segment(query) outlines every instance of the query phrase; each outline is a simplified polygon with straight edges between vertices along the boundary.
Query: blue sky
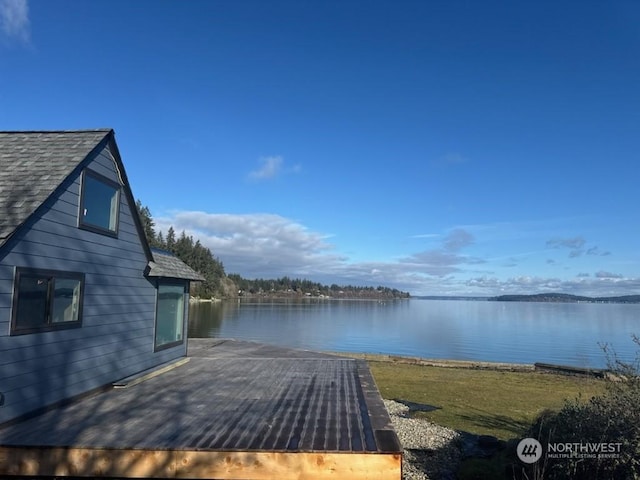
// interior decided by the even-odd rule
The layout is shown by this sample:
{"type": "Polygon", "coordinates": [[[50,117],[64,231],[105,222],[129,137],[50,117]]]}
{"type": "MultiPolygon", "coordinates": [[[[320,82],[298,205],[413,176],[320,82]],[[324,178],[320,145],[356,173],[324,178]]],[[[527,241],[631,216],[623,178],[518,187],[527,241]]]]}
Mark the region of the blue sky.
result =
{"type": "Polygon", "coordinates": [[[640,294],[640,3],[636,1],[244,1],[0,0],[0,130],[114,128],[135,197],[148,205],[162,230],[171,225],[199,238],[223,261],[226,271],[252,278],[303,277],[326,283],[392,286],[419,295],[488,295],[555,291],[591,295],[640,294]]]}

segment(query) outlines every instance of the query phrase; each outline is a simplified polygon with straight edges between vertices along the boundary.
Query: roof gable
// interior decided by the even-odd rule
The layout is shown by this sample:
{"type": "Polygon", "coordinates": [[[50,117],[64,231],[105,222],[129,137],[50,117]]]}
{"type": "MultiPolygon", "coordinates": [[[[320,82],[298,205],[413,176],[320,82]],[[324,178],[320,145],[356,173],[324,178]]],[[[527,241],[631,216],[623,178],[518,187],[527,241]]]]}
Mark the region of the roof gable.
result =
{"type": "Polygon", "coordinates": [[[116,165],[123,185],[123,193],[126,197],[143,248],[148,261],[148,276],[173,278],[202,281],[204,278],[179,259],[168,252],[157,250],[152,253],[147,241],[115,139],[113,129],[98,129],[94,130],[62,131],[0,131],[0,250],[13,235],[65,182],[69,177],[83,169],[107,146],[116,165]]]}
{"type": "Polygon", "coordinates": [[[112,129],[101,129],[97,130],[63,131],[0,132],[0,213],[0,248],[11,235],[47,200],[69,175],[94,153],[100,151],[114,134],[112,129]]]}

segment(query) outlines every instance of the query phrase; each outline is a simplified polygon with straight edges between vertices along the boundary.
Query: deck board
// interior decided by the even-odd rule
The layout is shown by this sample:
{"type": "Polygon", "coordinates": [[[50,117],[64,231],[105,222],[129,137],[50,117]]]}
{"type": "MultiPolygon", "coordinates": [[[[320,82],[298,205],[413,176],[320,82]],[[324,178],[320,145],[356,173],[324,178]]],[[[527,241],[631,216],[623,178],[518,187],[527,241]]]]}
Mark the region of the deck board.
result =
{"type": "MultiPolygon", "coordinates": [[[[363,478],[399,478],[401,449],[365,361],[238,341],[190,340],[189,351],[190,361],[131,387],[111,390],[47,412],[31,419],[0,429],[0,473],[8,474],[17,463],[55,466],[60,451],[77,452],[78,458],[99,458],[91,462],[91,475],[96,475],[96,464],[112,466],[103,470],[109,475],[128,476],[113,466],[134,452],[145,457],[145,464],[154,465],[153,458],[164,458],[156,476],[166,476],[168,465],[175,465],[169,476],[200,476],[184,458],[209,458],[207,476],[219,462],[235,462],[244,467],[237,472],[224,474],[216,469],[217,478],[244,478],[248,468],[254,468],[251,478],[260,476],[255,463],[273,468],[274,454],[280,454],[276,463],[310,471],[304,478],[322,478],[321,472],[337,468],[356,469],[347,473],[352,477],[363,469],[363,478]],[[304,466],[310,461],[317,463],[315,471],[304,466]]],[[[36,474],[24,467],[24,474],[36,474]]]]}

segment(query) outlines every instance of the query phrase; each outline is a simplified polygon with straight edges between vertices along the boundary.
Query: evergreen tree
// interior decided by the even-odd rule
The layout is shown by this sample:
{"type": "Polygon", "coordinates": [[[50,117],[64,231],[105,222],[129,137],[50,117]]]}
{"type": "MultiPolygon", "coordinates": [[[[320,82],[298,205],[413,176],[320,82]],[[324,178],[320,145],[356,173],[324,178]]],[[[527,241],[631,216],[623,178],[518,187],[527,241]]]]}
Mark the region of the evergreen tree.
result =
{"type": "Polygon", "coordinates": [[[151,216],[151,212],[147,206],[143,206],[139,199],[136,203],[136,207],[148,242],[151,246],[156,239],[156,236],[154,228],[155,225],[151,216]]]}
{"type": "Polygon", "coordinates": [[[166,235],[165,246],[166,250],[171,251],[169,252],[175,253],[175,246],[176,242],[175,235],[175,231],[171,225],[168,230],[166,235]]]}

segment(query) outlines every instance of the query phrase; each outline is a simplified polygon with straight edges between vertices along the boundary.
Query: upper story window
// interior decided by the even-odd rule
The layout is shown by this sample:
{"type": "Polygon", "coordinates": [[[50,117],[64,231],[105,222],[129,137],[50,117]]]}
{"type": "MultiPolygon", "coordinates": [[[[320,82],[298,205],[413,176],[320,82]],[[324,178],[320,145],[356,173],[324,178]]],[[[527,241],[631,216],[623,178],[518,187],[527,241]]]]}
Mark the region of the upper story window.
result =
{"type": "Polygon", "coordinates": [[[31,333],[56,329],[81,326],[83,289],[84,289],[84,275],[80,273],[55,271],[25,268],[17,268],[15,278],[11,334],[31,333]]]}
{"type": "Polygon", "coordinates": [[[79,226],[86,229],[113,236],[117,236],[118,228],[119,201],[120,195],[120,185],[117,183],[92,171],[85,170],[83,174],[82,185],[79,226]]]}

